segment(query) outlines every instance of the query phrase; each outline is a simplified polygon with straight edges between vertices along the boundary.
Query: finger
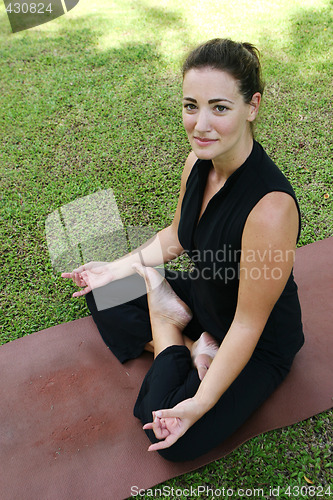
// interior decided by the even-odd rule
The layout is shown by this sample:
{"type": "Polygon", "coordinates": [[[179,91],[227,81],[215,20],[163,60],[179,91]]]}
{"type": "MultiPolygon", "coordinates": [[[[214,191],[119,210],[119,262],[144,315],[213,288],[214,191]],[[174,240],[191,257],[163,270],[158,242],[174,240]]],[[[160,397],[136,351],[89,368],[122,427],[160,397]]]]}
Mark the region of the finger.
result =
{"type": "Polygon", "coordinates": [[[76,285],[81,287],[82,288],[88,286],[89,286],[89,282],[88,277],[86,273],[78,274],[80,273],[75,273],[74,277],[73,275],[73,280],[76,285]]]}
{"type": "Polygon", "coordinates": [[[72,297],[77,298],[75,297],[80,297],[87,294],[88,293],[93,289],[89,286],[87,286],[87,287],[82,290],[81,290],[77,292],[73,293],[72,297]]]}
{"type": "Polygon", "coordinates": [[[157,439],[164,439],[169,435],[169,431],[158,426],[157,427],[155,423],[148,423],[143,426],[143,430],[153,430],[154,433],[157,439]]]}
{"type": "Polygon", "coordinates": [[[156,417],[161,418],[181,418],[183,413],[181,409],[177,408],[171,408],[173,409],[159,410],[155,412],[156,417]]]}
{"type": "MultiPolygon", "coordinates": [[[[79,274],[73,271],[70,273],[63,273],[62,272],[61,277],[66,278],[72,279],[74,283],[80,286],[80,283],[79,280],[81,279],[79,274]]],[[[81,286],[85,286],[83,285],[81,285],[81,286]]]]}
{"type": "Polygon", "coordinates": [[[89,282],[87,276],[84,275],[87,273],[82,273],[77,276],[77,283],[80,287],[84,287],[89,285],[89,282]]]}
{"type": "Polygon", "coordinates": [[[80,273],[86,270],[87,268],[87,264],[85,264],[77,268],[72,271],[74,273],[80,273]]]}
{"type": "Polygon", "coordinates": [[[82,287],[87,285],[87,283],[82,276],[81,273],[79,273],[73,272],[73,280],[75,283],[77,285],[82,287]]]}
{"type": "Polygon", "coordinates": [[[145,430],[149,429],[153,429],[153,422],[149,423],[148,423],[143,426],[144,431],[145,430]]]}
{"type": "Polygon", "coordinates": [[[89,280],[89,276],[91,276],[91,273],[90,273],[86,271],[83,272],[79,274],[80,278],[84,283],[88,284],[89,280]]]}
{"type": "Polygon", "coordinates": [[[169,435],[164,441],[160,441],[157,443],[152,444],[148,449],[148,451],[157,451],[163,449],[165,449],[171,446],[178,440],[179,436],[169,435]]]}

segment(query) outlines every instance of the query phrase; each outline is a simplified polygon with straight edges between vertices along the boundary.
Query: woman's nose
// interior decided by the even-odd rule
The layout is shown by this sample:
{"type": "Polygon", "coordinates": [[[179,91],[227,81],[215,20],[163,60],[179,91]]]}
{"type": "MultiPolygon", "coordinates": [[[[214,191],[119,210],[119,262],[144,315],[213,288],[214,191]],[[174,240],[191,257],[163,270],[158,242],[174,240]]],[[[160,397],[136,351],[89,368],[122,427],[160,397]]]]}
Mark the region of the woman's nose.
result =
{"type": "Polygon", "coordinates": [[[204,110],[198,112],[196,116],[197,118],[195,126],[195,130],[200,133],[204,133],[209,131],[211,130],[211,126],[209,117],[209,113],[208,113],[204,110]]]}

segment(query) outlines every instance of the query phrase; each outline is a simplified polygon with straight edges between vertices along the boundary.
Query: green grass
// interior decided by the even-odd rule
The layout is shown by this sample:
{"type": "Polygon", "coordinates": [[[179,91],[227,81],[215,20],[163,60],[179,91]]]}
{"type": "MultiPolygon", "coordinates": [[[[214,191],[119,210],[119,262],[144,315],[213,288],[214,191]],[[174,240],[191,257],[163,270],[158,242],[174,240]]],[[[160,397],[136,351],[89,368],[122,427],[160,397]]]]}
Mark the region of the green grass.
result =
{"type": "MultiPolygon", "coordinates": [[[[303,224],[300,246],[331,236],[333,232],[332,200],[331,129],[332,19],[329,0],[252,1],[238,0],[234,2],[157,0],[123,1],[119,0],[90,3],[82,0],[69,14],[39,27],[12,35],[2,3],[0,7],[1,106],[0,133],[2,268],[3,329],[0,338],[3,343],[51,326],[85,316],[88,312],[83,300],[70,299],[75,287],[61,279],[51,265],[45,237],[45,223],[47,216],[65,204],[103,189],[113,189],[124,225],[150,226],[157,231],[170,223],[175,209],[182,167],[189,148],[182,126],[180,108],[180,64],[187,51],[194,45],[209,38],[223,36],[255,43],[262,52],[266,87],[260,119],[256,128],[256,137],[292,182],[300,202],[303,224]]],[[[249,488],[263,487],[267,499],[269,486],[306,485],[305,475],[317,486],[332,484],[332,410],[304,422],[256,437],[224,459],[164,484],[183,487],[207,484],[214,487],[249,488]]],[[[281,492],[279,498],[291,498],[281,492]]],[[[312,498],[304,494],[298,498],[312,498]]]]}

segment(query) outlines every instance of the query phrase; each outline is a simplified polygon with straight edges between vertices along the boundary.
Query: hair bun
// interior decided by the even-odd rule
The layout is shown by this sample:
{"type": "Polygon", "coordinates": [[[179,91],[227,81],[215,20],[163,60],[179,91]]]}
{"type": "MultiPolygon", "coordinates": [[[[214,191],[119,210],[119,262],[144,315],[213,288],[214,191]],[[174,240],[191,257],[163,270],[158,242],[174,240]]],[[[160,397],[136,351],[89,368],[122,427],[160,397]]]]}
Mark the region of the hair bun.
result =
{"type": "Polygon", "coordinates": [[[256,92],[263,93],[264,85],[261,75],[260,52],[253,44],[246,42],[241,43],[228,39],[215,38],[204,43],[193,50],[187,57],[183,65],[183,77],[191,69],[208,67],[227,72],[238,81],[240,91],[246,103],[251,102],[252,97],[256,92]]]}

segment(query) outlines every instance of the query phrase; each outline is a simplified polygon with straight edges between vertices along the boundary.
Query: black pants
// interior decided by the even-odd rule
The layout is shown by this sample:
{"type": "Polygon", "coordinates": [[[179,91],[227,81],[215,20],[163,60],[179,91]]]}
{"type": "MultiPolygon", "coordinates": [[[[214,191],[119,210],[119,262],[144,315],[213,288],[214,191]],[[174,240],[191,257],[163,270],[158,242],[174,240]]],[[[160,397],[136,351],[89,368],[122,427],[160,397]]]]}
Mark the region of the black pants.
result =
{"type": "MultiPolygon", "coordinates": [[[[199,420],[172,446],[158,452],[165,458],[172,461],[182,461],[191,460],[207,452],[221,443],[241,426],[249,417],[268,397],[282,381],[289,372],[292,361],[276,366],[265,361],[255,351],[249,362],[213,408],[199,420]]],[[[160,353],[155,359],[142,384],[134,409],[134,414],[144,424],[152,421],[152,410],[171,408],[180,402],[195,395],[200,383],[196,368],[192,367],[190,352],[185,346],[171,346],[160,353]]],[[[147,300],[145,295],[124,304],[98,311],[92,293],[86,296],[88,306],[104,341],[121,362],[137,357],[141,354],[146,343],[152,340],[147,300]]],[[[166,272],[166,278],[179,297],[192,309],[193,316],[183,333],[195,341],[204,331],[191,307],[190,288],[190,281],[185,273],[180,273],[178,279],[171,279],[166,272]]],[[[153,443],[158,441],[152,430],[147,430],[146,434],[153,443]]]]}

